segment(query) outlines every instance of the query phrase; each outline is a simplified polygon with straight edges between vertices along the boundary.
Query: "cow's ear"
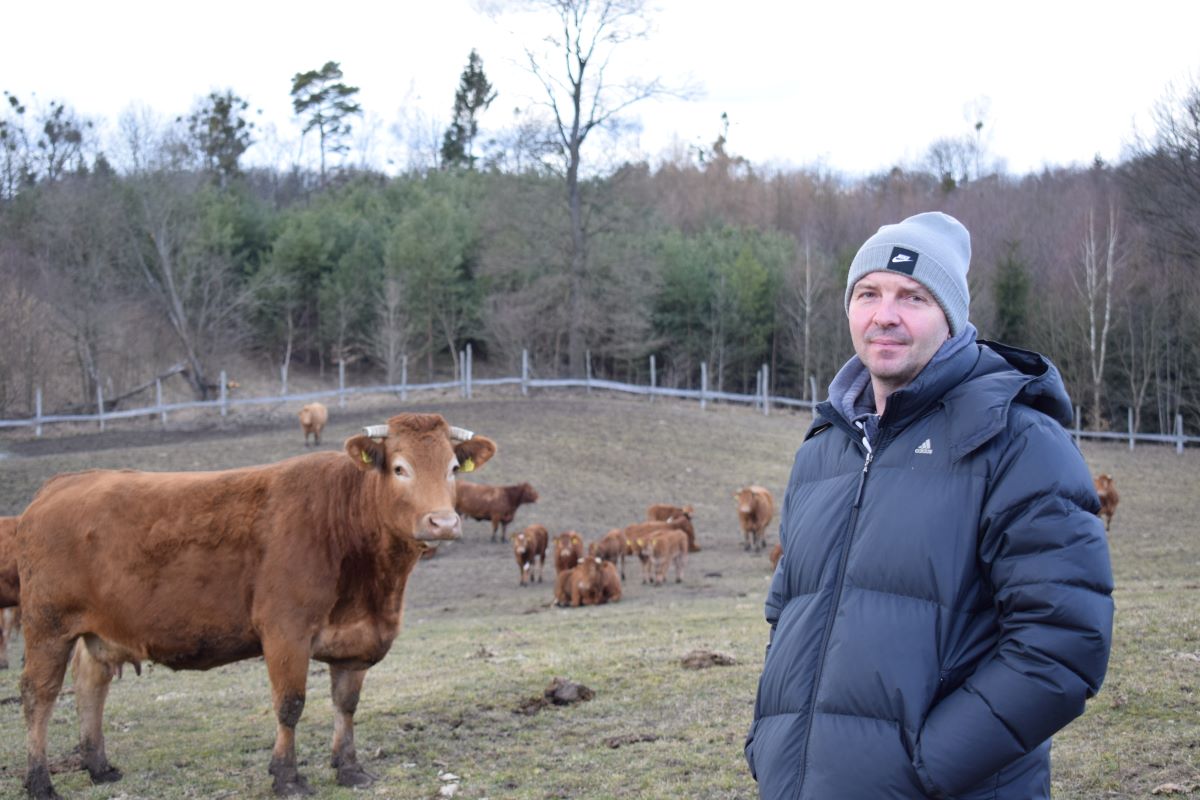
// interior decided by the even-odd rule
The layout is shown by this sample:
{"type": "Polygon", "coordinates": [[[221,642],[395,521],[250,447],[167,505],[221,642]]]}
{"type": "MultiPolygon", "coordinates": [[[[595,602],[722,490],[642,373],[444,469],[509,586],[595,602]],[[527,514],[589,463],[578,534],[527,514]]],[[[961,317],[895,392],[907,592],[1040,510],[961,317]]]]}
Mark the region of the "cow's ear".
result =
{"type": "Polygon", "coordinates": [[[467,441],[456,443],[455,448],[455,454],[462,471],[469,472],[483,465],[495,454],[497,447],[493,441],[483,436],[477,435],[467,441]]]}
{"type": "Polygon", "coordinates": [[[384,445],[364,435],[357,435],[347,440],[344,448],[351,459],[361,470],[366,471],[372,469],[383,469],[386,459],[386,451],[384,445]]]}

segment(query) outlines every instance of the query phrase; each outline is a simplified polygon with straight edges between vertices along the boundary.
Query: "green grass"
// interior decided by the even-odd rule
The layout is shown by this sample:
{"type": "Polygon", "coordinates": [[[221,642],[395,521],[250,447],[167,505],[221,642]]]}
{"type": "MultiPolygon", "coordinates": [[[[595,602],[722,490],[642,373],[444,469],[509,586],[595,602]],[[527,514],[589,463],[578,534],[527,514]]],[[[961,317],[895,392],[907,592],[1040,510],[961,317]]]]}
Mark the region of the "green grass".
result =
{"type": "MultiPolygon", "coordinates": [[[[691,555],[683,584],[643,587],[635,567],[621,603],[592,609],[551,608],[553,568],[547,569],[545,583],[521,589],[509,546],[489,543],[486,524],[468,521],[464,538],[418,566],[410,585],[404,627],[388,658],[369,672],[356,719],[358,755],[381,780],[366,792],[336,788],[328,762],[332,723],[327,669],[314,661],[297,744],[302,769],[320,798],[434,798],[444,770],[460,776],[458,798],[751,798],[757,795],[741,754],[768,631],[761,612],[769,571],[765,555],[744,553],[737,533],[731,493],[752,481],[781,492],[808,416],[685,404],[559,395],[526,399],[450,400],[407,407],[442,411],[453,422],[497,439],[501,452],[475,478],[492,484],[530,480],[542,500],[519,511],[515,527],[541,521],[554,533],[573,527],[592,540],[610,528],[637,520],[651,502],[693,503],[701,552],[691,555]],[[517,713],[557,675],[585,685],[596,693],[588,703],[517,713]],[[694,671],[680,667],[680,658],[698,647],[732,654],[737,664],[694,671]]],[[[1200,782],[1200,536],[1200,451],[1084,444],[1092,471],[1114,473],[1121,496],[1111,535],[1118,614],[1109,679],[1083,717],[1054,738],[1054,796],[1060,800],[1148,797],[1158,784],[1200,782]]],[[[68,798],[265,798],[271,796],[267,766],[275,730],[264,666],[257,659],[210,671],[177,673],[155,666],[115,681],[106,716],[107,753],[126,774],[122,782],[93,788],[84,773],[69,770],[53,776],[58,790],[68,798]]],[[[34,443],[10,440],[0,446],[16,454],[0,461],[0,513],[18,513],[43,479],[59,471],[99,466],[175,469],[217,468],[277,460],[304,451],[289,413],[277,419],[162,438],[150,426],[34,443]]],[[[19,669],[0,672],[0,797],[19,797],[24,768],[24,728],[17,700],[19,669]]],[[[51,726],[50,758],[66,767],[76,736],[74,707],[68,694],[61,699],[51,726]]],[[[333,413],[325,447],[333,450],[362,424],[381,420],[394,409],[333,413]]]]}

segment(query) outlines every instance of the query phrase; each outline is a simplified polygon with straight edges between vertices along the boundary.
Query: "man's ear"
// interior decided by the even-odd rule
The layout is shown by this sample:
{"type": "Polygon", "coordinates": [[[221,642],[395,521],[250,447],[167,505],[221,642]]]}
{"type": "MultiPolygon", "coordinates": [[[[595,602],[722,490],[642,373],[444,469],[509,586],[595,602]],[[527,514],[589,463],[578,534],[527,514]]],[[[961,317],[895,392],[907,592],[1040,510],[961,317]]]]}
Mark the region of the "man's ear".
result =
{"type": "Polygon", "coordinates": [[[496,453],[497,447],[493,441],[484,436],[476,435],[468,441],[456,443],[454,451],[462,472],[470,472],[486,463],[496,453]]]}
{"type": "Polygon", "coordinates": [[[345,441],[345,450],[357,467],[364,471],[372,469],[378,469],[382,470],[386,459],[386,450],[383,444],[365,435],[357,435],[345,441]]]}

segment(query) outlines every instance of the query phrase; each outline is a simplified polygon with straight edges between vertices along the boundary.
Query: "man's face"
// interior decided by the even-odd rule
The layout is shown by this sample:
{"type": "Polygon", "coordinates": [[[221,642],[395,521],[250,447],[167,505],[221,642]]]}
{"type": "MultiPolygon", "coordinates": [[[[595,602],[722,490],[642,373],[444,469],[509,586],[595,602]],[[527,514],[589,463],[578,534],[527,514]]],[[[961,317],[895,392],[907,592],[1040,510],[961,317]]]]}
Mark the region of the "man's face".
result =
{"type": "Polygon", "coordinates": [[[854,285],[848,310],[850,331],[857,354],[868,370],[877,390],[882,389],[889,394],[911,383],[949,336],[949,324],[942,309],[927,288],[905,275],[884,271],[876,271],[866,275],[854,285]]]}

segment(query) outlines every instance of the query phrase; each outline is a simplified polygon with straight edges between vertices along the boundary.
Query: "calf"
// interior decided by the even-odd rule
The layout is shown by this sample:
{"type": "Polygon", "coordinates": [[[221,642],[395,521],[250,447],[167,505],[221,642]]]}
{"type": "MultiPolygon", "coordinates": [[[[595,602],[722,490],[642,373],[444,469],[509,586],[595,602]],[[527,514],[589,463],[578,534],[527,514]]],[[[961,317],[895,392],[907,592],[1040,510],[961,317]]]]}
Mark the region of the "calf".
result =
{"type": "Polygon", "coordinates": [[[682,582],[688,551],[686,535],[682,529],[665,528],[651,534],[644,540],[639,555],[643,558],[644,576],[643,583],[652,583],[658,585],[665,583],[669,566],[674,565],[676,583],[682,582]]]}
{"type": "Polygon", "coordinates": [[[367,669],[385,657],[399,631],[406,584],[427,540],[455,539],[461,533],[460,519],[454,512],[454,473],[460,466],[484,464],[497,450],[493,441],[450,426],[436,414],[401,414],[346,441],[343,453],[324,451],[262,466],[211,472],[177,473],[98,470],[56,476],[44,484],[18,521],[17,550],[26,648],[21,693],[27,736],[26,791],[37,800],[55,799],[46,752],[48,724],[74,647],[82,641],[75,687],[82,764],[96,784],[122,777],[105,755],[102,715],[109,685],[119,664],[153,660],[173,669],[206,669],[259,656],[265,661],[275,713],[276,736],[269,767],[276,795],[310,793],[295,756],[295,730],[303,711],[311,659],[329,664],[334,723],[331,763],[339,786],[367,786],[376,779],[357,762],[353,719],[367,669]]]}
{"type": "Polygon", "coordinates": [[[555,595],[556,605],[578,607],[584,605],[596,605],[619,601],[621,597],[621,584],[615,568],[611,563],[597,557],[592,556],[581,559],[575,567],[560,574],[556,580],[555,595]]]}
{"type": "Polygon", "coordinates": [[[556,573],[561,574],[573,568],[584,555],[583,541],[582,537],[578,532],[571,530],[559,534],[554,540],[554,564],[556,573]]]}
{"type": "Polygon", "coordinates": [[[537,502],[538,494],[529,483],[501,486],[496,486],[458,481],[455,507],[458,513],[476,520],[490,520],[492,527],[491,541],[496,541],[496,532],[499,527],[501,542],[507,538],[507,525],[513,521],[517,509],[521,504],[537,502]]]}
{"type": "Polygon", "coordinates": [[[774,501],[770,491],[760,486],[753,485],[742,488],[734,495],[741,532],[744,540],[744,550],[752,549],[759,550],[765,546],[765,531],[773,516],[774,501]]]}
{"type": "Polygon", "coordinates": [[[7,651],[9,643],[19,624],[19,584],[17,564],[17,546],[16,537],[18,517],[0,517],[0,607],[3,618],[0,622],[0,669],[7,669],[9,665],[7,651]]]}
{"type": "Polygon", "coordinates": [[[620,578],[625,579],[624,561],[628,551],[627,541],[621,529],[612,529],[598,540],[589,545],[589,555],[595,556],[615,565],[619,564],[620,578]]]}
{"type": "Polygon", "coordinates": [[[531,585],[536,575],[536,581],[540,583],[543,579],[544,564],[548,540],[548,531],[543,525],[534,524],[515,534],[512,540],[512,546],[519,570],[519,586],[526,586],[527,577],[531,585]]]}
{"type": "Polygon", "coordinates": [[[314,439],[314,446],[319,446],[322,432],[328,420],[328,410],[322,403],[314,402],[306,405],[301,409],[298,415],[305,439],[304,440],[305,447],[309,447],[309,436],[312,435],[314,439]]]}
{"type": "Polygon", "coordinates": [[[1100,508],[1097,515],[1105,520],[1106,531],[1109,530],[1112,518],[1119,501],[1119,496],[1111,476],[1107,474],[1101,474],[1094,478],[1095,487],[1100,500],[1100,508]]]}
{"type": "Polygon", "coordinates": [[[669,521],[682,518],[687,522],[681,526],[687,535],[689,552],[698,552],[701,548],[695,543],[695,532],[692,524],[693,516],[693,506],[689,505],[681,506],[666,504],[655,504],[648,507],[646,519],[650,521],[669,521]]]}

